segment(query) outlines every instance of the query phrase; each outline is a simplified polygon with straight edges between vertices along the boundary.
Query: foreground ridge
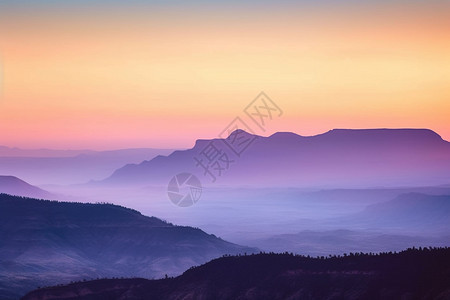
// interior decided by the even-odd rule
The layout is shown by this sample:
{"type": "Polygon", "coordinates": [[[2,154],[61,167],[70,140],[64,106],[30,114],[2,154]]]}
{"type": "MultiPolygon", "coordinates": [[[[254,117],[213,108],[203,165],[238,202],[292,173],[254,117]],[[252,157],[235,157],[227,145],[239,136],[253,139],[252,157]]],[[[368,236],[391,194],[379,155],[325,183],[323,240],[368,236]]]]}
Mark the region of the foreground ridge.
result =
{"type": "Polygon", "coordinates": [[[352,253],[341,256],[313,257],[285,253],[281,254],[267,253],[233,256],[225,256],[211,261],[203,265],[189,269],[179,277],[156,280],[136,279],[105,279],[74,283],[63,286],[43,288],[31,292],[22,299],[196,299],[367,299],[399,299],[404,297],[418,299],[447,299],[450,295],[450,248],[426,248],[411,248],[401,252],[367,253],[352,253]]]}

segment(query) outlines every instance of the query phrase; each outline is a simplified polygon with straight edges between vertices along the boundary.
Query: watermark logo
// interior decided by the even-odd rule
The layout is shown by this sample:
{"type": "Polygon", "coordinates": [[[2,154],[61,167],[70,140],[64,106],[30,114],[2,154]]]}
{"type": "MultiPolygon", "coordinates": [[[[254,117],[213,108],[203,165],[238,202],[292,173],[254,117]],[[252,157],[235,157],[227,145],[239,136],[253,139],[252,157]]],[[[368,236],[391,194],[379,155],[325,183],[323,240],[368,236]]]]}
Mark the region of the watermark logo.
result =
{"type": "Polygon", "coordinates": [[[275,102],[270,99],[263,91],[244,109],[245,114],[258,126],[258,128],[265,132],[265,127],[269,121],[273,120],[273,119],[277,114],[279,118],[283,114],[282,110],[277,106],[275,102]]]}
{"type": "Polygon", "coordinates": [[[194,161],[196,162],[196,166],[202,168],[205,176],[207,175],[211,177],[213,183],[217,179],[216,175],[221,176],[223,172],[229,169],[231,163],[235,162],[230,159],[227,153],[215,145],[214,141],[210,141],[206,147],[200,152],[198,157],[194,157],[194,161]]]}
{"type": "MultiPolygon", "coordinates": [[[[195,167],[200,168],[204,176],[209,178],[213,183],[236,163],[240,159],[242,155],[259,137],[256,133],[260,132],[264,133],[269,122],[276,118],[281,116],[283,112],[276,103],[262,91],[257,97],[244,108],[243,113],[236,116],[218,135],[219,139],[212,140],[206,144],[204,148],[193,157],[195,167]]],[[[201,195],[201,184],[197,177],[189,173],[182,173],[172,178],[169,184],[168,193],[170,200],[177,205],[185,207],[190,206],[197,202],[201,195]],[[180,192],[180,182],[182,184],[189,180],[196,183],[189,185],[189,191],[184,192],[180,192]]]]}
{"type": "Polygon", "coordinates": [[[240,117],[236,117],[219,135],[219,136],[224,142],[227,147],[236,155],[240,157],[243,152],[257,139],[257,135],[253,135],[253,132],[250,127],[246,125],[246,124],[240,117]]]}
{"type": "Polygon", "coordinates": [[[186,207],[191,206],[197,202],[200,198],[202,192],[202,188],[200,180],[194,175],[189,173],[180,173],[173,177],[170,181],[168,185],[167,191],[169,199],[176,205],[182,207],[186,207]]]}
{"type": "Polygon", "coordinates": [[[212,183],[216,182],[217,178],[221,176],[230,168],[231,164],[236,162],[241,156],[253,143],[259,136],[255,135],[255,131],[260,131],[265,132],[268,124],[276,117],[280,117],[283,112],[276,103],[262,91],[256,98],[245,107],[243,115],[239,115],[218,135],[221,141],[213,140],[201,151],[197,157],[194,156],[195,166],[203,169],[203,175],[210,177],[212,183]],[[255,130],[247,124],[257,125],[255,130]],[[227,147],[221,147],[223,143],[227,147]]]}

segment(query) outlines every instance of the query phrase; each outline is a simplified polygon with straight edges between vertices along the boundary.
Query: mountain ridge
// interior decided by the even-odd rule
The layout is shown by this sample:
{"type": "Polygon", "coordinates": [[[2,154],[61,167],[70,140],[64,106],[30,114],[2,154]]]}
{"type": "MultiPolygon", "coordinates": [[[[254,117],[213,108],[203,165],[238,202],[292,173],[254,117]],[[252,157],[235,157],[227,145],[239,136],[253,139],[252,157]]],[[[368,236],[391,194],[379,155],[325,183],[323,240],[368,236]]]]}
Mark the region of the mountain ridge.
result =
{"type": "Polygon", "coordinates": [[[412,248],[398,253],[382,253],[376,254],[352,253],[348,255],[312,258],[300,255],[259,253],[255,255],[222,257],[186,271],[180,277],[148,281],[140,279],[108,279],[76,283],[60,287],[50,287],[32,291],[22,298],[23,300],[74,299],[75,294],[80,300],[95,299],[129,299],[134,300],[151,299],[301,299],[446,299],[450,294],[450,279],[449,275],[450,265],[450,248],[412,248]]]}
{"type": "Polygon", "coordinates": [[[151,159],[157,155],[162,154],[169,154],[175,150],[171,149],[135,148],[137,149],[127,149],[104,151],[38,150],[23,150],[13,151],[9,154],[0,150],[0,174],[7,174],[15,176],[38,185],[57,185],[80,184],[93,180],[98,180],[109,175],[116,169],[127,163],[138,163],[146,159],[151,159]]]}
{"type": "Polygon", "coordinates": [[[221,153],[227,153],[230,163],[226,165],[230,168],[219,174],[221,184],[229,185],[242,184],[265,185],[304,186],[353,187],[435,185],[447,183],[450,176],[450,144],[433,131],[428,129],[335,129],[322,134],[307,137],[287,132],[275,133],[267,137],[252,135],[242,130],[234,131],[225,139],[197,139],[192,149],[173,151],[169,156],[160,156],[152,160],[144,161],[139,164],[128,164],[114,171],[112,175],[92,184],[164,184],[177,173],[189,172],[199,177],[206,177],[206,185],[212,176],[196,162],[193,159],[201,156],[204,149],[212,143],[221,153]],[[230,145],[234,140],[232,136],[240,133],[255,138],[245,151],[236,156],[230,149],[230,145]]]}
{"type": "Polygon", "coordinates": [[[94,279],[100,277],[130,277],[161,278],[164,274],[173,275],[180,274],[191,266],[198,265],[225,254],[233,254],[258,251],[257,249],[238,245],[221,239],[198,228],[174,225],[154,217],[148,217],[135,210],[111,204],[64,202],[36,199],[0,194],[0,299],[12,299],[38,286],[62,283],[83,279],[94,279]]]}

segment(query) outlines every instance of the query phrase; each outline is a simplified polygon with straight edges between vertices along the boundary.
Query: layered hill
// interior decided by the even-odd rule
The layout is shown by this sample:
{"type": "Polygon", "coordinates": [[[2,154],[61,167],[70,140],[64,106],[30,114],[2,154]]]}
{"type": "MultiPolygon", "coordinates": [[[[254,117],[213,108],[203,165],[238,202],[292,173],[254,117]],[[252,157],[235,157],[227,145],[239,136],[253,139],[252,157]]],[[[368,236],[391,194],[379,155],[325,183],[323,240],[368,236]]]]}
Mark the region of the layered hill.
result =
{"type": "Polygon", "coordinates": [[[47,201],[0,194],[0,299],[13,299],[38,286],[53,284],[65,283],[75,280],[109,277],[132,277],[159,278],[165,275],[177,275],[192,266],[201,264],[224,254],[232,254],[256,251],[256,250],[227,242],[196,228],[173,225],[154,217],[147,217],[134,210],[110,204],[89,204],[47,201]]]}
{"type": "Polygon", "coordinates": [[[195,174],[206,184],[215,182],[232,185],[318,187],[418,186],[447,184],[450,177],[450,144],[433,131],[425,129],[364,129],[358,130],[336,129],[320,135],[306,137],[291,133],[280,132],[267,137],[255,136],[241,130],[234,131],[225,139],[197,140],[193,148],[174,152],[168,156],[159,156],[139,164],[129,164],[117,170],[109,177],[97,184],[149,185],[154,184],[166,184],[176,173],[187,172],[195,174]]]}
{"type": "Polygon", "coordinates": [[[24,181],[14,176],[10,176],[0,175],[0,193],[15,195],[19,196],[39,198],[50,199],[54,199],[56,196],[49,192],[35,186],[31,185],[24,181]]]}
{"type": "Polygon", "coordinates": [[[165,154],[170,154],[174,150],[166,149],[138,148],[139,149],[126,149],[106,151],[97,151],[85,150],[81,151],[71,150],[25,150],[13,148],[0,147],[0,174],[13,175],[38,185],[59,184],[57,185],[77,184],[84,183],[94,179],[101,179],[109,175],[116,169],[128,163],[138,163],[153,158],[158,155],[165,154]]]}
{"type": "Polygon", "coordinates": [[[432,233],[436,235],[442,233],[450,234],[450,195],[430,195],[419,193],[407,193],[398,196],[389,201],[375,204],[369,206],[363,211],[355,216],[355,218],[348,218],[357,224],[363,224],[367,227],[373,227],[389,229],[400,228],[404,233],[409,229],[414,232],[425,232],[432,233]]]}
{"type": "Polygon", "coordinates": [[[104,280],[77,283],[65,286],[39,289],[28,294],[22,299],[28,300],[63,299],[130,299],[134,300],[143,299],[149,300],[154,299],[281,299],[447,299],[450,295],[450,248],[431,249],[422,250],[412,249],[398,253],[386,253],[375,255],[370,255],[359,253],[342,257],[314,258],[284,254],[263,254],[235,257],[224,257],[187,271],[177,278],[151,281],[142,279],[104,280]]]}

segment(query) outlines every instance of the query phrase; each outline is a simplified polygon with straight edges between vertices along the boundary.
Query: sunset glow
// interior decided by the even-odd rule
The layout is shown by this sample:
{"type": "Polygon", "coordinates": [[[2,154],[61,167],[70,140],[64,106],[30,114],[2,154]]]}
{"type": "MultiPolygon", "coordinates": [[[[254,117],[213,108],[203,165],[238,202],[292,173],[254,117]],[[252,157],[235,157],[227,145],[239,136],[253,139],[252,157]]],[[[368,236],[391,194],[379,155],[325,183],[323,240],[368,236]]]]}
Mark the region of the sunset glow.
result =
{"type": "Polygon", "coordinates": [[[360,4],[349,9],[344,5],[336,7],[332,4],[311,5],[286,3],[276,8],[261,4],[200,5],[172,4],[171,9],[162,4],[139,4],[125,7],[100,5],[88,11],[83,4],[51,10],[38,6],[0,5],[0,56],[3,72],[2,95],[0,99],[0,145],[32,148],[85,148],[102,149],[140,147],[191,147],[196,138],[210,138],[218,135],[233,118],[241,114],[244,107],[261,91],[265,91],[284,111],[284,116],[271,124],[264,136],[277,131],[292,131],[302,135],[316,134],[335,128],[430,128],[450,141],[450,5],[446,3],[436,4],[431,1],[404,7],[399,4],[360,4]]]}

